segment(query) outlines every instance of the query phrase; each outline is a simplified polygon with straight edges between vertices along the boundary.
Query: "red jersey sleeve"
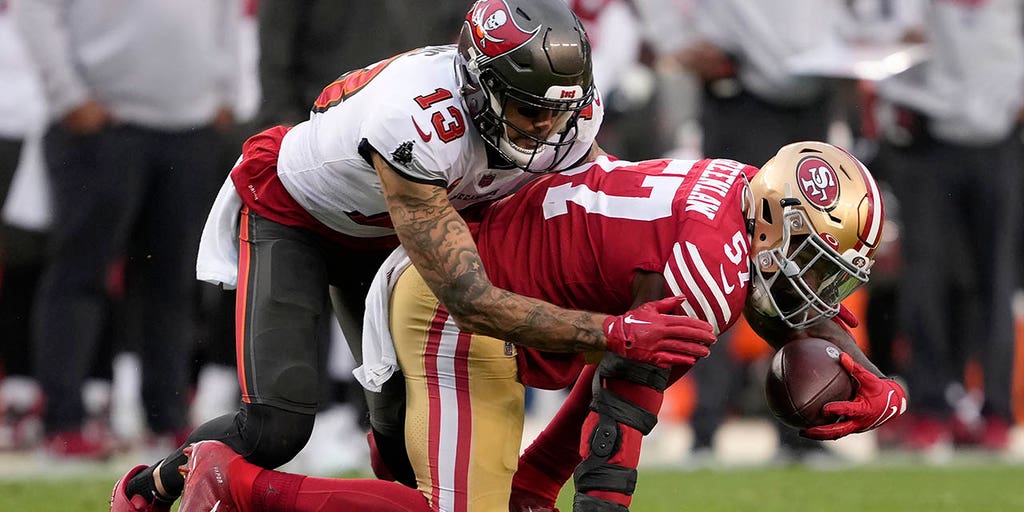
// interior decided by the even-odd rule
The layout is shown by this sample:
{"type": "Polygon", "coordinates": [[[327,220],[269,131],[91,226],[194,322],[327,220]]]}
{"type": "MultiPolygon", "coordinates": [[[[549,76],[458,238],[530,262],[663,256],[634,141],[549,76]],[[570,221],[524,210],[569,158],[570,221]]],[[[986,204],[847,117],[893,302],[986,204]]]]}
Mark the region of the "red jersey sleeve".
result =
{"type": "Polygon", "coordinates": [[[681,221],[676,239],[672,244],[671,253],[664,263],[662,271],[671,294],[687,296],[683,308],[689,316],[702,319],[712,324],[718,334],[733,326],[740,316],[749,291],[749,249],[750,241],[743,210],[746,181],[757,169],[731,160],[714,159],[705,161],[693,169],[689,184],[677,207],[681,221]]]}
{"type": "MultiPolygon", "coordinates": [[[[688,315],[707,320],[721,332],[737,320],[747,293],[749,240],[742,211],[744,173],[753,173],[750,167],[729,160],[658,160],[634,162],[598,158],[594,163],[539,179],[512,196],[492,205],[480,227],[479,246],[485,267],[495,285],[565,307],[614,314],[625,312],[632,304],[632,283],[638,271],[663,272],[667,285],[666,294],[685,295],[688,315]]],[[[580,363],[580,358],[540,353],[520,346],[520,372],[523,382],[561,383],[565,378],[564,370],[580,363]]]]}

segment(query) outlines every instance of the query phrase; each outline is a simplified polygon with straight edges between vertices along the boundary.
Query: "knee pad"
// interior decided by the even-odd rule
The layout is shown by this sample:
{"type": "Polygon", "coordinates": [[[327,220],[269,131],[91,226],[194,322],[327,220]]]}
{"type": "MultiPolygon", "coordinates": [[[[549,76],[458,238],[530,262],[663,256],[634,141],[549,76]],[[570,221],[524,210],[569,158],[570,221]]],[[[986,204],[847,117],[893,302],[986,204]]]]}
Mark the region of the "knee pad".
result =
{"type": "Polygon", "coordinates": [[[259,466],[270,469],[278,467],[290,461],[306,444],[311,434],[314,424],[315,415],[292,412],[267,405],[245,403],[235,420],[239,436],[231,446],[250,462],[259,466]]]}

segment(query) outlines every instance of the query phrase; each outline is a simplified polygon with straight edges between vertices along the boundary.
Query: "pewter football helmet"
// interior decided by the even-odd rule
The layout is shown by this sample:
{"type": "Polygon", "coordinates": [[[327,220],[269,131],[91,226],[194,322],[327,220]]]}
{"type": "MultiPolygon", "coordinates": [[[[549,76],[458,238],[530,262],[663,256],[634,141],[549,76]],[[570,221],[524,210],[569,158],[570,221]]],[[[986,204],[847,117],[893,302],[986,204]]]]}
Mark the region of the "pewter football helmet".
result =
{"type": "Polygon", "coordinates": [[[594,94],[591,48],[582,25],[563,0],[479,0],[470,8],[458,39],[459,69],[461,90],[473,121],[486,142],[514,165],[530,172],[552,171],[565,157],[576,140],[578,131],[576,122],[581,113],[590,103],[594,94]],[[527,117],[545,109],[554,112],[553,127],[545,138],[527,133],[508,122],[506,112],[513,107],[527,117]],[[507,135],[510,129],[530,138],[533,147],[522,147],[513,143],[507,135]]]}

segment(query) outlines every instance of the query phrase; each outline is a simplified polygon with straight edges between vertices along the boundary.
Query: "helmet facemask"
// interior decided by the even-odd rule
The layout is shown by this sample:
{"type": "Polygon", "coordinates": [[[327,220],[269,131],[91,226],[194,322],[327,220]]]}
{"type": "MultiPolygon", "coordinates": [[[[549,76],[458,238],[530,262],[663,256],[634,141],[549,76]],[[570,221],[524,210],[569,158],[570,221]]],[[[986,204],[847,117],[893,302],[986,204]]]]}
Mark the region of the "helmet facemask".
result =
{"type": "MultiPolygon", "coordinates": [[[[593,100],[593,89],[585,91],[580,86],[551,86],[545,96],[537,96],[505,84],[496,73],[485,71],[480,74],[478,86],[481,108],[471,113],[484,140],[515,166],[528,172],[542,173],[552,171],[563,162],[576,140],[578,133],[577,122],[581,112],[593,100]],[[516,125],[509,117],[524,119],[521,123],[529,124],[531,119],[542,115],[552,115],[551,126],[545,138],[516,125]],[[525,147],[512,141],[524,136],[532,147],[525,147]]],[[[468,79],[472,80],[472,70],[467,68],[468,79]]]]}
{"type": "MultiPolygon", "coordinates": [[[[752,291],[755,308],[779,319],[792,328],[805,327],[823,318],[831,318],[839,312],[840,302],[869,280],[869,265],[857,267],[846,259],[858,257],[856,251],[847,251],[846,257],[840,254],[820,235],[814,232],[812,225],[804,211],[791,205],[782,206],[782,238],[777,246],[753,255],[753,271],[752,291]]],[[[798,203],[797,199],[789,199],[793,202],[798,203]]]]}
{"type": "Polygon", "coordinates": [[[555,99],[533,95],[501,83],[497,77],[492,79],[485,77],[481,85],[487,97],[487,107],[483,115],[489,119],[489,124],[494,126],[492,133],[482,133],[484,139],[517,167],[528,172],[549,172],[556,168],[566,157],[579,132],[578,121],[581,113],[593,97],[593,92],[588,90],[585,95],[582,87],[550,87],[548,96],[560,95],[562,91],[571,89],[570,95],[577,99],[555,99]],[[546,134],[536,134],[518,126],[510,118],[523,120],[526,125],[533,124],[530,120],[549,115],[551,127],[546,134]],[[519,140],[524,137],[529,147],[513,142],[513,138],[519,140]],[[488,82],[502,84],[497,87],[489,86],[488,82]]]}

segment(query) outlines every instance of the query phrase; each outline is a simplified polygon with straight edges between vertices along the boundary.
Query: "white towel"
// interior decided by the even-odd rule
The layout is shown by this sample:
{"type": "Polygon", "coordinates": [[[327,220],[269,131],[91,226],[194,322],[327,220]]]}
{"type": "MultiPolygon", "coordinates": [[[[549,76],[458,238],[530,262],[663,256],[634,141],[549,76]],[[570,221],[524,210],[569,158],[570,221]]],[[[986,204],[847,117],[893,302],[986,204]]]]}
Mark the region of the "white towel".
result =
{"type": "Polygon", "coordinates": [[[229,175],[220,189],[204,226],[197,257],[196,274],[198,280],[220,285],[229,290],[237,287],[237,279],[239,252],[238,244],[240,211],[242,207],[242,202],[229,175]]]}
{"type": "Polygon", "coordinates": [[[373,392],[379,392],[382,386],[394,373],[399,368],[390,329],[390,299],[395,283],[411,263],[403,247],[398,247],[384,262],[374,278],[367,295],[361,346],[363,364],[353,370],[353,374],[364,388],[373,392]]]}

